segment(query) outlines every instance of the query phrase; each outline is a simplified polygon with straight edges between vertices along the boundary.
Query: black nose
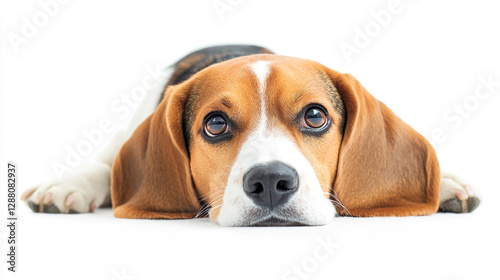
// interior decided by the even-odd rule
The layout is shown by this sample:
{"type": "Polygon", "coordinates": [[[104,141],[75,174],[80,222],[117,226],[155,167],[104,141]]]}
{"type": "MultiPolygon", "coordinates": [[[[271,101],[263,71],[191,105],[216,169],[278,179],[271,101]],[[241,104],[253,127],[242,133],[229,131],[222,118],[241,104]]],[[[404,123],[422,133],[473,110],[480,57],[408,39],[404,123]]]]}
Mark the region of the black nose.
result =
{"type": "Polygon", "coordinates": [[[296,170],[280,162],[273,162],[267,164],[255,166],[246,173],[243,178],[243,187],[246,194],[258,205],[271,209],[271,210],[287,202],[290,197],[297,191],[299,182],[296,170]]]}

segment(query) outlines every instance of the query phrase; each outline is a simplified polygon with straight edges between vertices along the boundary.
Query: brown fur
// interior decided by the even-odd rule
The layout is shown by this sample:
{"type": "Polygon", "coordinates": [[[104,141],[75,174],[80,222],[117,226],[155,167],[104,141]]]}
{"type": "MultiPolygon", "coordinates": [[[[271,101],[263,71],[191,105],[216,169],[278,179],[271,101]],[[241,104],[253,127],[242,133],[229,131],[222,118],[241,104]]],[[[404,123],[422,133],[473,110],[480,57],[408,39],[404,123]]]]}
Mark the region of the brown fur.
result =
{"type": "MultiPolygon", "coordinates": [[[[260,59],[271,60],[271,71],[266,84],[266,108],[270,125],[293,139],[296,144],[313,167],[326,195],[334,194],[354,216],[397,216],[430,214],[437,211],[439,200],[439,166],[433,149],[425,139],[393,114],[385,105],[370,95],[352,76],[336,72],[312,61],[274,55],[254,55],[238,58],[210,66],[179,85],[168,87],[164,99],[154,113],[135,132],[131,138],[122,148],[113,166],[112,179],[112,198],[116,216],[128,218],[191,218],[195,216],[203,203],[209,203],[215,210],[211,212],[213,220],[217,217],[229,172],[241,146],[248,135],[257,124],[259,103],[258,82],[247,66],[260,59]],[[311,103],[322,103],[333,120],[333,127],[321,137],[308,136],[299,132],[295,117],[302,108],[311,103]],[[217,110],[224,111],[235,123],[232,140],[216,144],[209,144],[200,136],[203,119],[207,114],[217,110]],[[190,104],[189,131],[183,132],[182,120],[189,99],[190,104]],[[189,147],[185,145],[184,133],[191,139],[189,147]],[[344,103],[339,105],[338,94],[344,103]]],[[[342,209],[337,208],[338,213],[349,214],[342,209]]]]}
{"type": "Polygon", "coordinates": [[[193,185],[182,129],[182,116],[178,109],[184,107],[188,94],[188,83],[171,89],[152,115],[145,120],[136,130],[131,138],[124,144],[114,162],[112,171],[111,186],[112,201],[115,216],[123,218],[191,218],[195,216],[199,207],[196,191],[193,185]]]}
{"type": "MultiPolygon", "coordinates": [[[[434,150],[424,137],[419,134],[395,115],[386,105],[376,99],[353,77],[347,74],[343,74],[330,70],[326,70],[340,93],[346,107],[347,121],[345,132],[340,152],[337,175],[333,188],[338,198],[350,212],[353,216],[392,216],[425,215],[437,212],[439,204],[439,194],[440,172],[438,161],[434,150]]],[[[345,213],[342,208],[337,210],[341,213],[345,213]]]]}

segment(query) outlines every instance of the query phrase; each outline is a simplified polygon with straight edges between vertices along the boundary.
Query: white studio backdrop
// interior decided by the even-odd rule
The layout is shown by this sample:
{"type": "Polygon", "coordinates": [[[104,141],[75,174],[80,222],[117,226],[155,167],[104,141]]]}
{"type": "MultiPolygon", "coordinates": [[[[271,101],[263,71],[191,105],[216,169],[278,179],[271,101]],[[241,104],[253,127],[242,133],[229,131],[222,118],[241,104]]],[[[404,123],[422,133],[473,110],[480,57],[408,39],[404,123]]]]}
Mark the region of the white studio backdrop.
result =
{"type": "MultiPolygon", "coordinates": [[[[87,256],[76,249],[85,245],[72,245],[75,242],[87,242],[81,236],[94,236],[99,225],[111,240],[134,226],[148,228],[149,244],[161,244],[162,240],[170,244],[166,253],[136,246],[130,253],[123,244],[123,255],[131,254],[127,269],[133,271],[134,279],[170,279],[173,273],[187,277],[219,273],[222,279],[231,272],[237,279],[324,279],[329,270],[320,266],[311,275],[285,274],[294,262],[301,263],[301,256],[278,267],[246,269],[240,261],[280,261],[294,245],[304,252],[312,252],[318,243],[299,239],[306,232],[315,237],[331,229],[338,230],[341,255],[332,258],[331,262],[345,263],[344,269],[336,267],[335,273],[350,277],[371,275],[375,279],[382,279],[378,264],[394,263],[384,267],[386,279],[413,279],[428,276],[426,279],[498,279],[490,255],[499,251],[498,225],[500,182],[500,11],[499,1],[245,1],[245,0],[206,0],[206,1],[77,1],[77,0],[1,1],[1,154],[3,167],[9,161],[17,162],[19,176],[18,192],[56,176],[60,167],[91,160],[111,137],[111,131],[124,125],[145,88],[143,81],[194,49],[218,44],[259,44],[280,54],[316,60],[337,71],[352,73],[374,96],[385,103],[400,117],[431,141],[439,157],[442,170],[462,175],[483,194],[483,203],[475,213],[465,216],[439,214],[434,217],[391,219],[343,219],[326,228],[297,229],[221,229],[204,220],[197,226],[190,221],[152,223],[113,219],[110,211],[103,210],[94,216],[82,215],[75,218],[54,215],[33,215],[24,204],[18,205],[21,220],[20,234],[26,243],[19,246],[20,270],[19,274],[8,273],[3,260],[6,250],[4,225],[6,211],[4,186],[5,171],[2,169],[1,213],[2,216],[1,279],[62,279],[79,261],[86,271],[73,271],[70,278],[119,279],[120,262],[108,263],[122,247],[115,243],[98,256],[87,256]],[[449,221],[459,230],[438,237],[420,232],[406,233],[406,226],[431,229],[449,221]],[[200,247],[181,247],[163,240],[170,240],[170,236],[200,238],[200,247]],[[259,244],[237,239],[269,236],[275,244],[252,253],[246,252],[259,244]],[[383,254],[386,250],[412,256],[405,256],[417,267],[430,255],[435,265],[410,271],[413,266],[394,255],[383,254]],[[170,252],[185,262],[169,270],[155,271],[170,252]],[[409,240],[423,235],[437,251],[424,252],[409,240]],[[461,241],[459,250],[451,245],[439,246],[445,238],[461,241]],[[137,261],[138,264],[151,264],[151,267],[134,266],[132,261],[140,252],[149,259],[137,261]],[[53,251],[40,253],[41,234],[53,251]],[[366,240],[384,237],[386,242],[375,245],[366,240]],[[91,259],[101,261],[92,275],[91,259]],[[274,234],[292,234],[281,241],[274,234]],[[461,263],[456,255],[449,260],[448,254],[463,254],[461,263]],[[87,227],[72,221],[83,218],[87,227]],[[50,255],[54,263],[44,260],[44,254],[50,255]],[[177,226],[179,231],[170,232],[169,225],[177,226]],[[203,271],[193,271],[202,262],[203,271]],[[72,224],[74,232],[63,226],[72,224]],[[231,236],[223,240],[219,234],[231,236]],[[88,135],[103,135],[97,139],[88,135]]],[[[144,242],[142,233],[122,237],[124,242],[144,242]]],[[[100,245],[106,247],[108,239],[99,239],[100,245]]]]}

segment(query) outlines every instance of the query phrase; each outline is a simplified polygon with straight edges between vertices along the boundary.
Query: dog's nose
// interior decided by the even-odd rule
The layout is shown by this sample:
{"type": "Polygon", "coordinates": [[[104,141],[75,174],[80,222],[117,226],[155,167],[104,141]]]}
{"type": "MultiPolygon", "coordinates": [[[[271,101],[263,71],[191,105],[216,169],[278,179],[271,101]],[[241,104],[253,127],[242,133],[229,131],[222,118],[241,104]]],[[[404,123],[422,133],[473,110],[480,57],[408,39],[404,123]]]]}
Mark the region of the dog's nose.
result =
{"type": "Polygon", "coordinates": [[[255,166],[246,173],[243,178],[243,187],[246,194],[258,205],[271,209],[271,210],[287,202],[290,197],[297,191],[299,183],[298,175],[296,170],[280,162],[274,162],[266,164],[255,166]]]}

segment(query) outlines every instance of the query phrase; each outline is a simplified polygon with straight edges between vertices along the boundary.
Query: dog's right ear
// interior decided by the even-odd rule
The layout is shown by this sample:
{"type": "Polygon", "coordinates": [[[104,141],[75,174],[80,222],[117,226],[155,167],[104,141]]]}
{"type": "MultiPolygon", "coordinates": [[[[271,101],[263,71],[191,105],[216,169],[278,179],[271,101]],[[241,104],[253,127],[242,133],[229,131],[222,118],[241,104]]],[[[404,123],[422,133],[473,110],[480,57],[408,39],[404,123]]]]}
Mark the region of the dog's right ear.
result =
{"type": "Polygon", "coordinates": [[[384,104],[376,99],[352,76],[327,69],[327,73],[339,92],[344,103],[347,115],[345,131],[339,153],[339,159],[336,178],[333,187],[334,193],[351,213],[347,213],[342,209],[338,209],[340,213],[356,216],[392,216],[425,215],[434,213],[438,210],[439,200],[440,168],[434,149],[427,140],[400,119],[384,104]]]}
{"type": "Polygon", "coordinates": [[[179,85],[168,87],[163,100],[151,116],[146,119],[135,131],[131,137],[122,147],[113,164],[111,180],[111,193],[114,216],[122,218],[163,218],[167,219],[188,218],[194,218],[198,212],[200,207],[192,180],[187,150],[182,127],[182,119],[190,91],[189,83],[184,83],[179,85]]]}

